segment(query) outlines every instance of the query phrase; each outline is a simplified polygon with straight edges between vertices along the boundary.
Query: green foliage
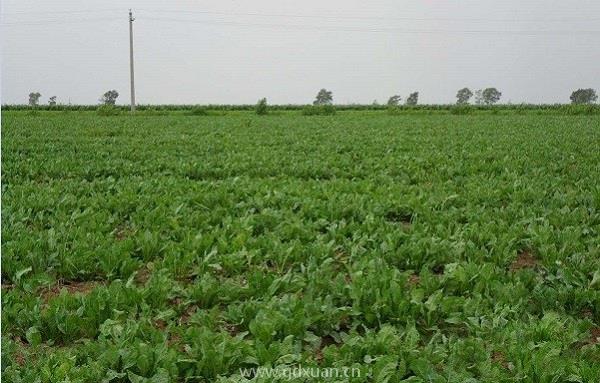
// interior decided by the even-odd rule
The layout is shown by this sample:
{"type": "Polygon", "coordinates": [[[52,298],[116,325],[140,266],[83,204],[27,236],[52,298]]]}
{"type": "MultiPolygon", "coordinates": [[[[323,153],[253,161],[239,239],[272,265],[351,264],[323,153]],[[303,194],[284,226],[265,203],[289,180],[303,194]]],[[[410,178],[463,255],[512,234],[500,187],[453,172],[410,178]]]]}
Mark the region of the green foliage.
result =
{"type": "Polygon", "coordinates": [[[257,103],[255,111],[257,115],[265,115],[268,113],[268,109],[267,100],[266,98],[262,98],[257,103]]]}
{"type": "Polygon", "coordinates": [[[390,105],[389,107],[388,105],[386,112],[390,115],[396,115],[401,114],[402,111],[406,109],[404,108],[402,108],[398,105],[390,105]]]}
{"type": "Polygon", "coordinates": [[[419,92],[413,92],[407,97],[406,101],[406,105],[409,106],[415,106],[418,104],[419,92]]]}
{"type": "Polygon", "coordinates": [[[455,115],[459,115],[472,114],[475,110],[476,109],[470,106],[471,105],[466,104],[462,103],[464,104],[459,104],[455,107],[450,110],[450,113],[455,115]]]}
{"type": "Polygon", "coordinates": [[[40,97],[41,99],[41,94],[38,92],[32,92],[29,94],[29,98],[28,103],[30,107],[33,107],[38,106],[39,102],[40,97]]]}
{"type": "Polygon", "coordinates": [[[302,114],[306,116],[325,115],[335,115],[336,111],[336,108],[332,105],[325,104],[323,105],[319,105],[305,106],[302,111],[302,114]]]}
{"type": "Polygon", "coordinates": [[[118,91],[114,90],[109,90],[103,94],[99,101],[103,104],[106,105],[110,105],[114,106],[119,95],[118,91]]]}
{"type": "Polygon", "coordinates": [[[575,104],[571,105],[564,105],[561,109],[561,113],[567,115],[587,115],[600,114],[600,106],[595,105],[591,104],[575,104]]]}
{"type": "Polygon", "coordinates": [[[252,108],[216,116],[229,109],[210,108],[208,118],[196,119],[185,109],[157,118],[144,118],[145,109],[101,119],[94,111],[62,113],[40,111],[34,119],[24,111],[2,111],[2,380],[8,382],[242,382],[240,367],[354,367],[364,374],[354,382],[598,382],[598,326],[600,319],[599,205],[598,106],[571,107],[490,106],[399,106],[399,119],[382,111],[347,111],[328,118],[304,118],[296,111],[257,119],[252,108]]]}
{"type": "Polygon", "coordinates": [[[591,89],[579,89],[573,92],[570,98],[572,104],[591,104],[595,102],[598,98],[595,90],[590,88],[591,89]]]}
{"type": "MultiPolygon", "coordinates": [[[[255,111],[256,105],[251,105],[136,105],[136,112],[151,111],[170,114],[189,114],[193,110],[199,108],[206,109],[207,115],[216,116],[223,116],[231,112],[244,112],[255,111]]],[[[551,115],[563,114],[564,104],[506,104],[484,105],[475,103],[473,107],[475,111],[486,112],[493,109],[508,114],[515,112],[551,115]]],[[[421,104],[413,106],[398,105],[399,110],[408,109],[428,114],[443,113],[450,112],[457,104],[437,104],[433,105],[421,104]]],[[[71,111],[80,112],[97,110],[98,105],[79,105],[57,104],[56,106],[38,105],[34,108],[39,111],[56,111],[67,112],[71,111]]],[[[336,111],[340,112],[359,111],[387,111],[388,105],[377,105],[345,104],[335,106],[336,111]]],[[[301,111],[307,106],[303,105],[268,105],[269,111],[301,111]]],[[[10,105],[2,105],[2,111],[20,111],[33,110],[29,105],[10,105]]],[[[129,111],[129,105],[115,105],[114,107],[122,111],[129,111]]],[[[590,104],[595,107],[600,107],[598,104],[590,104]]]]}
{"type": "Polygon", "coordinates": [[[473,92],[468,88],[463,88],[458,91],[456,96],[458,105],[465,105],[469,103],[469,101],[473,95],[473,92]]]}
{"type": "Polygon", "coordinates": [[[492,105],[497,103],[500,99],[502,95],[502,93],[495,88],[485,88],[481,93],[481,97],[484,104],[488,105],[492,105]]]}
{"type": "Polygon", "coordinates": [[[400,105],[401,100],[401,96],[399,95],[394,95],[389,98],[387,104],[388,108],[392,107],[396,107],[399,105],[400,105]]]}
{"type": "Polygon", "coordinates": [[[207,108],[201,106],[197,106],[190,110],[188,114],[194,116],[208,116],[209,114],[207,108]]]}
{"type": "Polygon", "coordinates": [[[100,116],[115,116],[121,114],[121,110],[117,108],[110,104],[105,104],[97,107],[97,114],[100,116]]]}
{"type": "Polygon", "coordinates": [[[313,105],[317,106],[330,105],[333,103],[333,99],[332,92],[325,89],[321,89],[318,93],[313,103],[313,105]]]}
{"type": "Polygon", "coordinates": [[[164,116],[169,115],[169,111],[167,110],[155,108],[147,108],[149,109],[136,110],[136,115],[141,116],[164,116]]]}

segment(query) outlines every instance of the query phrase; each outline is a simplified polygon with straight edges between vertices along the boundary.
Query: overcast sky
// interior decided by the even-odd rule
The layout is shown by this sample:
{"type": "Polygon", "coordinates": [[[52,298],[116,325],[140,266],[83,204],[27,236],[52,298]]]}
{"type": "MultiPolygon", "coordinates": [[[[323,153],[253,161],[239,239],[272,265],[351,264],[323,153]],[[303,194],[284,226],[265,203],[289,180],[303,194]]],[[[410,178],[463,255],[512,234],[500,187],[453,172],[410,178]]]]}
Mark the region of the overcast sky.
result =
{"type": "Polygon", "coordinates": [[[26,103],[29,91],[40,91],[43,104],[54,94],[61,103],[97,103],[101,94],[110,88],[120,91],[119,103],[127,103],[129,95],[129,52],[127,9],[133,8],[134,16],[137,99],[139,103],[255,103],[259,98],[267,97],[270,103],[310,103],[321,87],[332,90],[335,103],[383,103],[393,94],[407,95],[418,89],[421,103],[454,103],[457,89],[467,86],[472,89],[494,86],[503,92],[503,102],[566,103],[572,90],[589,86],[600,91],[600,0],[455,0],[451,1],[429,0],[278,0],[126,1],[122,0],[82,1],[2,0],[2,103],[26,103]]]}

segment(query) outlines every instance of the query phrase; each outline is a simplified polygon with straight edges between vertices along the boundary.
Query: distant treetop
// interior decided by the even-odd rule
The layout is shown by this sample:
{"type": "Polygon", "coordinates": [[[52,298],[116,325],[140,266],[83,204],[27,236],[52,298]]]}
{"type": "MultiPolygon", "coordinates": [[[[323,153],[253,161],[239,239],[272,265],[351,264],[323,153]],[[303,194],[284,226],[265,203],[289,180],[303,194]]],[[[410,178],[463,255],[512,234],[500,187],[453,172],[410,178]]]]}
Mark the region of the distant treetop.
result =
{"type": "Polygon", "coordinates": [[[315,105],[328,105],[332,104],[333,100],[332,92],[325,89],[321,89],[318,93],[313,103],[315,105]]]}
{"type": "Polygon", "coordinates": [[[39,103],[39,99],[41,98],[41,94],[38,92],[32,92],[29,94],[29,98],[28,102],[30,106],[37,106],[39,103]]]}
{"type": "Polygon", "coordinates": [[[413,106],[418,104],[419,92],[412,92],[406,100],[406,105],[413,106]]]}
{"type": "Polygon", "coordinates": [[[457,104],[461,105],[465,105],[469,103],[469,101],[473,95],[473,93],[470,89],[465,87],[466,88],[460,89],[457,93],[456,97],[457,99],[457,104]]]}
{"type": "Polygon", "coordinates": [[[487,88],[483,90],[481,94],[483,101],[486,105],[492,105],[496,103],[501,99],[502,93],[495,88],[487,88]]]}
{"type": "Polygon", "coordinates": [[[579,89],[573,92],[570,99],[573,104],[590,104],[595,102],[598,98],[595,90],[590,88],[586,89],[579,89]]]}
{"type": "Polygon", "coordinates": [[[105,92],[100,99],[100,102],[105,105],[115,105],[117,99],[119,95],[118,91],[114,90],[110,90],[106,92],[105,92]]]}
{"type": "Polygon", "coordinates": [[[398,106],[400,103],[402,99],[400,95],[392,95],[388,100],[387,104],[389,107],[398,106]]]}

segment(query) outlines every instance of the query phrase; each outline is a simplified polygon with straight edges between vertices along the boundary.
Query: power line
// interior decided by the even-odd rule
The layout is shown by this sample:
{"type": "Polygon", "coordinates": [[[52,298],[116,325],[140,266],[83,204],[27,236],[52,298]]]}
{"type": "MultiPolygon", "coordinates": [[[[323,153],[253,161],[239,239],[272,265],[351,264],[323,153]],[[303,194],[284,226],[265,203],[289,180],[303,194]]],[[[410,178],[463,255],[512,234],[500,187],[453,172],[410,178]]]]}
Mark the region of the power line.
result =
{"type": "Polygon", "coordinates": [[[200,20],[153,17],[146,17],[139,20],[146,20],[197,24],[216,25],[248,27],[269,28],[274,28],[336,32],[357,32],[380,33],[430,34],[493,34],[516,35],[527,35],[531,36],[555,34],[563,35],[584,34],[600,34],[600,30],[501,30],[449,30],[417,29],[389,28],[368,28],[325,26],[313,26],[293,24],[273,24],[236,22],[228,21],[200,20]]]}
{"type": "MultiPolygon", "coordinates": [[[[292,14],[286,13],[235,12],[217,11],[180,10],[164,9],[148,9],[138,9],[137,12],[166,14],[167,13],[192,15],[195,14],[210,15],[233,16],[270,17],[312,19],[343,20],[379,20],[402,21],[455,21],[466,22],[470,21],[479,22],[510,22],[519,23],[540,22],[538,23],[551,22],[588,21],[600,21],[600,17],[570,17],[548,18],[489,18],[485,17],[479,18],[462,18],[440,17],[414,17],[410,16],[402,17],[389,16],[339,15],[292,14]]],[[[102,9],[70,10],[58,11],[22,11],[2,12],[3,15],[58,14],[90,14],[110,12],[122,12],[124,8],[104,8],[102,9]]]]}
{"type": "Polygon", "coordinates": [[[106,8],[104,9],[95,9],[77,10],[55,11],[22,11],[2,12],[3,15],[19,15],[42,14],[58,14],[56,15],[65,14],[82,14],[89,13],[93,14],[93,13],[116,12],[122,12],[124,8],[106,8]]]}
{"type": "Polygon", "coordinates": [[[194,14],[233,16],[273,17],[311,19],[346,20],[375,20],[408,21],[455,21],[502,22],[557,22],[580,21],[599,21],[600,17],[570,17],[535,19],[495,18],[438,18],[408,17],[378,16],[362,16],[340,15],[318,15],[296,14],[267,13],[249,12],[234,12],[212,11],[198,11],[160,10],[140,9],[139,12],[157,13],[194,14]]]}
{"type": "Polygon", "coordinates": [[[4,23],[0,23],[0,26],[31,26],[53,24],[70,24],[83,23],[96,22],[115,21],[119,20],[115,17],[105,17],[103,18],[95,18],[73,19],[49,19],[41,20],[12,22],[4,23]]]}
{"type": "MultiPolygon", "coordinates": [[[[216,25],[239,27],[264,28],[272,28],[290,30],[299,30],[333,32],[355,32],[378,33],[423,34],[444,34],[487,35],[494,34],[509,35],[532,36],[559,35],[591,35],[600,34],[600,30],[508,30],[474,29],[469,30],[461,29],[414,29],[387,27],[386,28],[350,27],[334,25],[323,25],[315,26],[311,25],[289,24],[263,23],[256,23],[216,20],[201,20],[185,18],[153,17],[144,17],[139,21],[149,20],[163,22],[191,23],[193,24],[216,25]]],[[[31,26],[53,24],[67,24],[112,21],[120,20],[120,17],[96,17],[98,18],[68,19],[47,19],[41,20],[0,23],[0,26],[31,26]]]]}

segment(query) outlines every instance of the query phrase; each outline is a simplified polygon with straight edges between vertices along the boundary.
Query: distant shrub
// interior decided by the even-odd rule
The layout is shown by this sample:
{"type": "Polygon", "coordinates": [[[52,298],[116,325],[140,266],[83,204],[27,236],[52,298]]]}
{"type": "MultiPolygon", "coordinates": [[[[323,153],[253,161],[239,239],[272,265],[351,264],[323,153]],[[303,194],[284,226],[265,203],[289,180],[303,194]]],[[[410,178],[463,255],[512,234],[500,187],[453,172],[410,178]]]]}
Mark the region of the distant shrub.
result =
{"type": "Polygon", "coordinates": [[[257,115],[264,115],[268,114],[268,110],[267,99],[265,98],[263,98],[259,100],[256,106],[255,111],[257,115]]]}
{"type": "Polygon", "coordinates": [[[106,104],[99,106],[97,109],[97,114],[101,116],[112,116],[119,115],[121,111],[116,107],[113,105],[107,104],[106,104]]]}
{"type": "Polygon", "coordinates": [[[333,115],[337,112],[334,106],[329,104],[325,104],[323,105],[312,105],[304,107],[302,111],[302,114],[306,116],[323,115],[333,115]]]}
{"type": "Polygon", "coordinates": [[[387,109],[386,110],[388,114],[392,115],[396,115],[400,114],[402,110],[400,106],[398,105],[388,105],[387,109]]]}
{"type": "Polygon", "coordinates": [[[465,104],[458,104],[457,106],[453,107],[450,109],[450,113],[454,115],[464,115],[473,113],[475,109],[469,105],[465,104]]]}
{"type": "Polygon", "coordinates": [[[188,115],[197,116],[208,116],[209,114],[206,108],[204,107],[195,107],[189,111],[188,114],[188,115]]]}

